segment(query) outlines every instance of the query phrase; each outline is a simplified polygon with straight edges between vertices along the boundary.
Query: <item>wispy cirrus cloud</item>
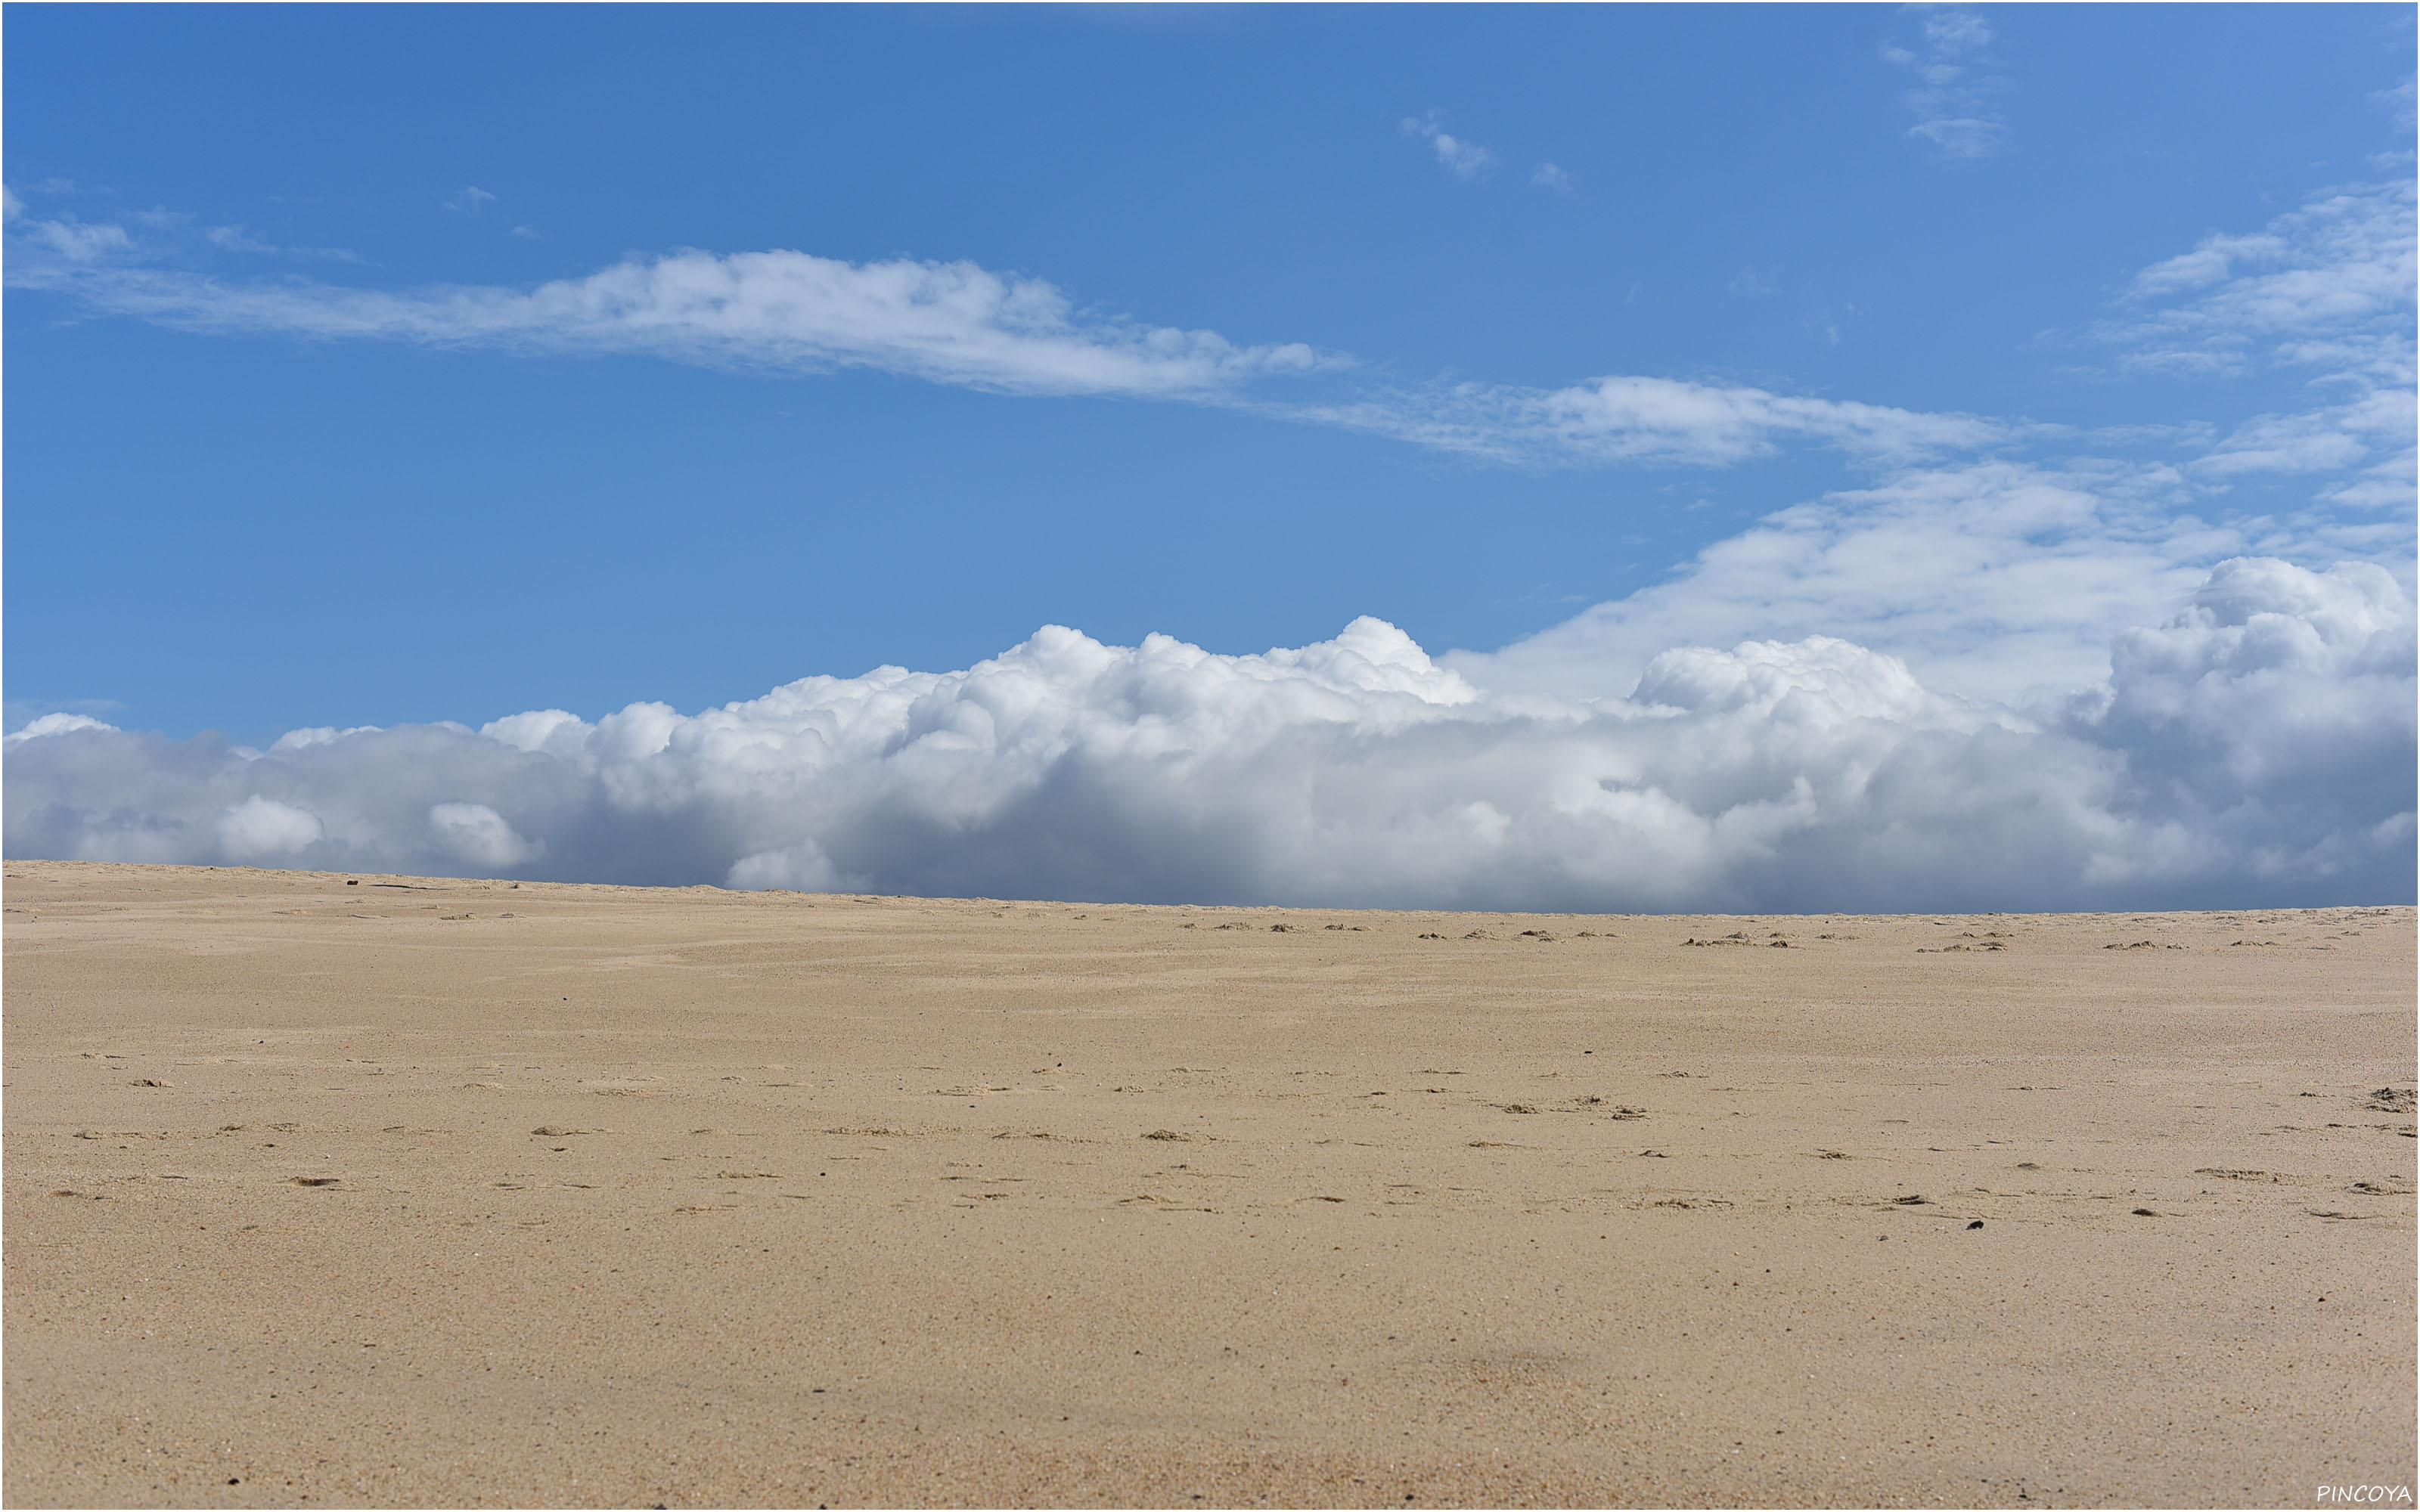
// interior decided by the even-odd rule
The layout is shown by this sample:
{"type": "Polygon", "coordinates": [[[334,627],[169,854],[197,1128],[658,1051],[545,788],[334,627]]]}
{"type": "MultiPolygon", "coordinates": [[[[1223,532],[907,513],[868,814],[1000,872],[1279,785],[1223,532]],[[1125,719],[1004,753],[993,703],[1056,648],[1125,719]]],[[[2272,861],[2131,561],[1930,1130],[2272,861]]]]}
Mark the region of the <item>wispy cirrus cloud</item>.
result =
{"type": "MultiPolygon", "coordinates": [[[[2223,426],[2189,424],[2154,434],[2059,431],[1956,416],[1765,404],[1766,395],[1613,389],[1608,397],[1739,407],[1750,423],[1733,444],[1798,425],[1891,463],[1880,481],[1772,512],[1747,531],[1710,545],[1662,581],[1493,653],[1450,653],[1442,661],[1481,687],[1561,697],[1619,697],[1669,645],[1830,635],[1903,658],[1928,685],[2039,710],[2086,685],[2130,627],[2152,623],[2228,559],[2258,555],[2293,565],[2263,570],[2262,581],[2317,594],[2306,572],[2383,605],[2412,592],[2415,417],[2412,379],[2413,191],[2402,182],[2323,193],[2255,233],[2218,235],[2134,276],[2098,334],[2129,367],[2223,380],[2267,370],[2308,372],[2310,403],[2223,426]],[[2254,475],[2308,480],[2306,500],[2273,515],[2224,511],[2229,488],[2254,475]],[[2067,455],[1978,455],[2019,437],[2064,445],[2067,455]],[[2094,448],[2165,454],[2124,459],[2091,455],[2094,448]]],[[[1654,448],[1664,433],[1652,402],[1613,425],[1611,445],[1654,448]]],[[[2379,620],[2369,656],[2411,657],[2409,611],[2397,608],[2379,620]]],[[[2245,643],[2283,632],[2281,622],[2257,616],[2229,622],[2245,643]]],[[[1714,440],[1723,427],[1702,416],[1673,432],[1714,440]]],[[[1519,427],[1501,421],[1480,429],[1499,437],[1519,427]]]]}
{"type": "Polygon", "coordinates": [[[1915,49],[1895,42],[1884,44],[1881,54],[1887,62],[1913,70],[1919,82],[1900,98],[1916,118],[1905,134],[1931,144],[1939,156],[1950,159],[1977,159],[1993,155],[2006,147],[2007,123],[1997,102],[2008,87],[2006,80],[1979,69],[1989,67],[1989,46],[1996,39],[1985,21],[1969,10],[1952,8],[1933,11],[1923,17],[1920,41],[1915,49]]]}
{"type": "Polygon", "coordinates": [[[241,224],[215,222],[187,212],[160,208],[116,210],[107,218],[88,219],[73,208],[73,203],[107,202],[108,195],[63,179],[41,183],[38,191],[45,199],[71,201],[36,215],[12,190],[0,186],[0,221],[6,221],[11,265],[9,283],[17,286],[39,286],[63,269],[99,270],[153,261],[162,257],[231,255],[247,258],[360,263],[360,255],[349,249],[282,242],[241,224]]]}
{"type": "Polygon", "coordinates": [[[2024,435],[2025,427],[1980,416],[1931,413],[1851,401],[1779,394],[1753,386],[1729,386],[1665,378],[1614,375],[1554,390],[1466,383],[1398,391],[1376,399],[1302,407],[1303,418],[1405,440],[1426,447],[1508,461],[1645,462],[1719,467],[1761,455],[1792,442],[1821,445],[1869,459],[1900,461],[2000,444],[2024,435]]]}
{"type": "Polygon", "coordinates": [[[1477,144],[1447,132],[1441,125],[1438,112],[1433,110],[1424,117],[1406,117],[1402,123],[1403,133],[1407,137],[1425,140],[1439,164],[1464,182],[1473,181],[1494,168],[1498,161],[1495,153],[1477,144]]]}
{"type": "Polygon", "coordinates": [[[36,271],[55,262],[71,267],[95,266],[111,255],[132,253],[135,243],[121,224],[86,222],[71,211],[58,211],[36,218],[12,190],[0,189],[0,215],[5,215],[8,234],[19,242],[19,256],[10,258],[12,263],[23,263],[28,253],[36,271]]]}
{"type": "MultiPolygon", "coordinates": [[[[1495,690],[1612,697],[1676,639],[1719,645],[1739,639],[1837,635],[1904,658],[1926,681],[1993,700],[2031,704],[2086,684],[2125,626],[2149,624],[2226,558],[2259,554],[2315,569],[2380,574],[2410,594],[2415,476],[2413,186],[2401,180],[2322,192],[2253,233],[2220,233],[2131,277],[2094,337],[2115,348],[2121,369],[2227,380],[2268,371],[2308,374],[2307,403],[2222,425],[2192,424],[2156,434],[2064,431],[1936,414],[1764,403],[1764,396],[1697,392],[1658,396],[1691,405],[1738,405],[1752,424],[1729,437],[1735,446],[1796,425],[1890,464],[1883,480],[1773,512],[1749,530],[1708,547],[1661,582],[1488,655],[1450,654],[1445,663],[1495,690]],[[2306,501],[2273,516],[2224,511],[2228,490],[2254,476],[2306,480],[2306,501]],[[2019,438],[2064,444],[2068,455],[1980,455],[2019,438]],[[2117,460],[2093,449],[2165,454],[2117,460]]],[[[1652,404],[1612,427],[1611,445],[1654,448],[1663,433],[1652,404]]],[[[1703,416],[1674,432],[1718,443],[1724,429],[1703,416]]]]}
{"type": "MultiPolygon", "coordinates": [[[[1088,309],[1048,281],[957,261],[847,262],[796,251],[668,254],[527,288],[451,285],[389,291],[290,277],[273,282],[195,271],[189,252],[259,250],[239,227],[194,228],[159,211],[133,225],[34,212],[8,197],[9,285],[61,292],[102,311],[188,331],[564,354],[621,353],[780,375],[863,368],[1010,394],[1109,396],[1203,404],[1388,437],[1441,452],[1522,465],[1653,464],[1720,468],[1792,446],[1821,447],[1874,466],[1900,466],[1993,452],[2063,434],[2026,421],[1930,411],[1669,377],[1610,374],[1559,386],[1389,378],[1378,365],[1299,342],[1235,343],[1216,332],[1154,325],[1088,309]]],[[[2102,336],[2133,367],[2225,375],[2262,364],[2317,366],[2328,397],[2306,411],[2258,418],[2211,442],[2194,467],[2212,484],[2253,472],[2352,471],[2327,486],[2339,501],[2391,501],[2410,471],[2411,190],[2406,185],[2328,195],[2250,236],[2216,237],[2138,275],[2102,336]]],[[[1743,294],[1769,289],[1773,275],[1752,269],[1733,285],[1743,294]]],[[[1814,334],[1838,338],[1828,316],[1814,334]]]]}
{"type": "Polygon", "coordinates": [[[1865,459],[1900,459],[2004,441],[2019,429],[1993,421],[1663,378],[1606,376],[1562,388],[1388,380],[1350,356],[1298,343],[1235,344],[1215,332],[1153,326],[1088,311],[1049,282],[963,262],[891,261],[858,264],[791,251],[671,254],[526,289],[477,285],[383,291],[305,280],[240,280],[194,271],[117,228],[34,214],[18,204],[10,215],[9,284],[66,293],[99,310],[194,332],[283,334],[308,340],[371,340],[535,353],[627,353],[779,374],[864,368],[1012,394],[1114,396],[1200,403],[1370,433],[1463,455],[1537,465],[1649,462],[1722,467],[1792,444],[1824,445],[1865,459]]]}
{"type": "Polygon", "coordinates": [[[2415,459],[2414,283],[2420,272],[2414,185],[2404,176],[2382,183],[2328,190],[2253,233],[2208,235],[2191,251],[2146,268],[2128,283],[2118,316],[2096,331],[2127,369],[2220,381],[2274,370],[2306,371],[2319,402],[2307,409],[2256,416],[2219,437],[2193,467],[2199,475],[2220,481],[2254,474],[2339,474],[2320,495],[2330,501],[2367,508],[2410,507],[2420,471],[2415,459]]]}
{"type": "Polygon", "coordinates": [[[2381,183],[2328,191],[2249,234],[2211,233],[2191,251],[2143,269],[2127,284],[2120,316],[2101,328],[2100,336],[2119,347],[2129,367],[2195,376],[2228,377],[2262,366],[2302,366],[2346,371],[2368,367],[2395,377],[2409,372],[2415,271],[2415,190],[2408,177],[2381,183]]]}
{"type": "Polygon", "coordinates": [[[1839,490],[1770,514],[1746,530],[1709,545],[1664,581],[1599,606],[1491,655],[1450,655],[1448,663],[1486,687],[1591,697],[1619,696],[1668,645],[1833,634],[1905,659],[1928,684],[2013,705],[2089,684],[2104,662],[2111,635],[2168,612],[2220,559],[2262,549],[2321,563],[2342,556],[2326,542],[2199,519],[2188,512],[2193,491],[2174,469],[2161,465],[1982,460],[1902,469],[1874,486],[1839,490]]]}
{"type": "Polygon", "coordinates": [[[57,253],[49,259],[10,261],[11,284],[68,291],[101,310],[181,330],[557,352],[643,353],[699,363],[797,372],[865,367],[1006,393],[1185,397],[1231,392],[1249,376],[1311,370],[1326,361],[1302,343],[1237,347],[1212,332],[1174,330],[1088,316],[1047,281],[997,273],[969,262],[896,261],[855,264],[786,250],[719,256],[698,251],[618,264],[584,278],[554,281],[529,290],[458,285],[394,292],[307,282],[239,282],[110,256],[132,249],[122,229],[17,216],[11,233],[57,253]]]}

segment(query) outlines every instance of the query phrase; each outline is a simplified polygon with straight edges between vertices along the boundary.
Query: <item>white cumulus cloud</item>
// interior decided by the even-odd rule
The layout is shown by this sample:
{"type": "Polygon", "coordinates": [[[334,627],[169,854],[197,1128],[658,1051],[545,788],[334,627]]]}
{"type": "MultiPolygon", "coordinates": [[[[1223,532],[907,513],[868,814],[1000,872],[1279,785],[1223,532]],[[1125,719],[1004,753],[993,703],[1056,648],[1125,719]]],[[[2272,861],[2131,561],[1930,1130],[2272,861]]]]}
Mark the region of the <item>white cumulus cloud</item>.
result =
{"type": "Polygon", "coordinates": [[[1401,123],[1404,136],[1426,141],[1439,164],[1458,178],[1466,182],[1474,180],[1491,170],[1498,161],[1495,153],[1482,147],[1447,132],[1440,123],[1437,112],[1432,111],[1423,118],[1407,117],[1401,123]]]}
{"type": "Polygon", "coordinates": [[[59,712],[43,715],[30,721],[23,728],[0,739],[0,745],[12,745],[25,740],[83,730],[110,730],[115,728],[95,717],[78,714],[59,712]]]}
{"type": "Polygon", "coordinates": [[[1434,660],[1395,627],[1364,618],[1331,641],[1249,656],[1218,656],[1163,636],[1118,648],[1056,626],[965,671],[808,678],[751,701],[690,715],[642,702],[591,723],[555,710],[515,716],[484,728],[408,726],[247,752],[80,724],[12,739],[7,753],[6,837],[8,855],[305,864],[424,872],[1000,896],[1574,908],[2086,907],[2409,896],[2412,870],[2413,627],[2411,602],[2390,575],[2364,563],[2321,573],[2270,559],[2224,563],[2161,625],[2120,632],[2102,682],[2059,709],[2032,716],[1926,686],[1900,658],[1828,636],[1674,648],[1650,658],[1629,696],[1587,702],[1497,694],[1434,660]]]}
{"type": "Polygon", "coordinates": [[[845,887],[861,890],[866,886],[863,878],[843,878],[820,846],[810,839],[785,848],[752,853],[735,862],[723,881],[727,887],[749,890],[828,891],[845,887]]]}
{"type": "Polygon", "coordinates": [[[484,804],[453,802],[432,805],[428,812],[428,822],[442,851],[480,872],[513,868],[532,858],[535,852],[495,810],[484,804]]]}
{"type": "Polygon", "coordinates": [[[230,807],[216,819],[216,839],[222,854],[242,861],[291,859],[323,838],[323,825],[312,812],[256,794],[230,807]]]}

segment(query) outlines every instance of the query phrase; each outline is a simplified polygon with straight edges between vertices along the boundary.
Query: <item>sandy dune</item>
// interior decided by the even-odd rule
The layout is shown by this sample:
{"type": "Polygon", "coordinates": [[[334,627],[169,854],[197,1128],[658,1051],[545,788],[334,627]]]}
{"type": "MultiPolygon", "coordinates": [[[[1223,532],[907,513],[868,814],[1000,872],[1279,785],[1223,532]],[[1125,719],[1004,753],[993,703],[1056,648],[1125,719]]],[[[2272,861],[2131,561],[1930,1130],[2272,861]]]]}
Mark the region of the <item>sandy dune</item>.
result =
{"type": "Polygon", "coordinates": [[[74,1504],[1809,1503],[2310,1504],[2319,1484],[2414,1484],[2414,914],[2412,909],[2056,918],[1576,918],[883,900],[13,861],[6,882],[5,1497],[11,1505],[74,1504]]]}

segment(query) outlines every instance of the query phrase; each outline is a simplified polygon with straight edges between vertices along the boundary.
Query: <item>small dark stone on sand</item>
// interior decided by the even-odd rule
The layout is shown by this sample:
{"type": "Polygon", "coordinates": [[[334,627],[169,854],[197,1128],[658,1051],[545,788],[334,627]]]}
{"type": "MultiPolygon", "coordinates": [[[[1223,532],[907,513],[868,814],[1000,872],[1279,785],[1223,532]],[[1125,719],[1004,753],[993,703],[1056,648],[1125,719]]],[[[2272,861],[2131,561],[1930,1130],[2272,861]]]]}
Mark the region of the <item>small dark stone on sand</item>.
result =
{"type": "Polygon", "coordinates": [[[1970,1230],[1981,1229],[1984,1226],[1984,1221],[1978,1219],[1971,1221],[1966,1227],[1970,1230]]]}

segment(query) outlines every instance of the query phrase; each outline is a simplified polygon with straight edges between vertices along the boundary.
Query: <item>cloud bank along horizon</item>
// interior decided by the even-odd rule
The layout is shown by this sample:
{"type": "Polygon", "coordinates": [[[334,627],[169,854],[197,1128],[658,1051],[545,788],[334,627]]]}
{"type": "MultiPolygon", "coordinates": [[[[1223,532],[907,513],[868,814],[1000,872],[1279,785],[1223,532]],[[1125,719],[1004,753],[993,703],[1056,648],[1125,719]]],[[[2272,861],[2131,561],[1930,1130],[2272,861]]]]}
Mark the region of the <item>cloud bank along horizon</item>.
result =
{"type": "Polygon", "coordinates": [[[559,709],[519,714],[485,725],[293,731],[266,751],[119,732],[82,715],[52,715],[8,737],[10,855],[928,894],[1354,905],[1775,911],[2253,905],[2285,899],[2380,902],[2411,895],[2415,624],[2410,596],[2374,563],[2312,571],[2271,557],[2222,562],[2171,621],[2118,636],[2106,683],[2039,717],[1925,688],[1899,658],[1828,636],[1659,653],[1629,698],[1581,702],[1483,692],[1384,622],[1361,618],[1330,641],[1258,656],[1218,656],[1161,635],[1121,649],[1057,625],[966,671],[811,678],[697,716],[640,702],[591,723],[559,709]]]}
{"type": "Polygon", "coordinates": [[[123,229],[10,208],[13,283],[62,289],[104,311],[189,329],[556,351],[611,350],[784,372],[853,365],[1016,394],[1083,393],[1228,406],[1527,465],[1723,464],[1789,445],[1844,453],[1870,480],[1774,513],[1648,588],[1495,652],[1430,656],[1394,626],[1365,617],[1327,642],[1232,657],[1159,635],[1122,649],[1056,625],[966,671],[813,677],[696,716],[644,702],[595,720],[542,709],[485,724],[293,731],[265,751],[118,731],[83,715],[52,714],[6,737],[8,855],[785,887],[1125,900],[1594,909],[2090,908],[2409,901],[2414,887],[2412,191],[2405,179],[2326,191],[2252,235],[2219,235],[2135,276],[2086,336],[2121,374],[2304,376],[2305,403],[2233,425],[2113,435],[1649,377],[1609,376],[1555,389],[1372,380],[1353,356],[1092,318],[1050,285],[963,264],[847,264],[795,253],[674,255],[537,288],[377,293],[293,281],[239,285],[184,270],[123,229]],[[2227,515],[2228,488],[2258,475],[2309,481],[2309,504],[2287,515],[2227,515]]]}

